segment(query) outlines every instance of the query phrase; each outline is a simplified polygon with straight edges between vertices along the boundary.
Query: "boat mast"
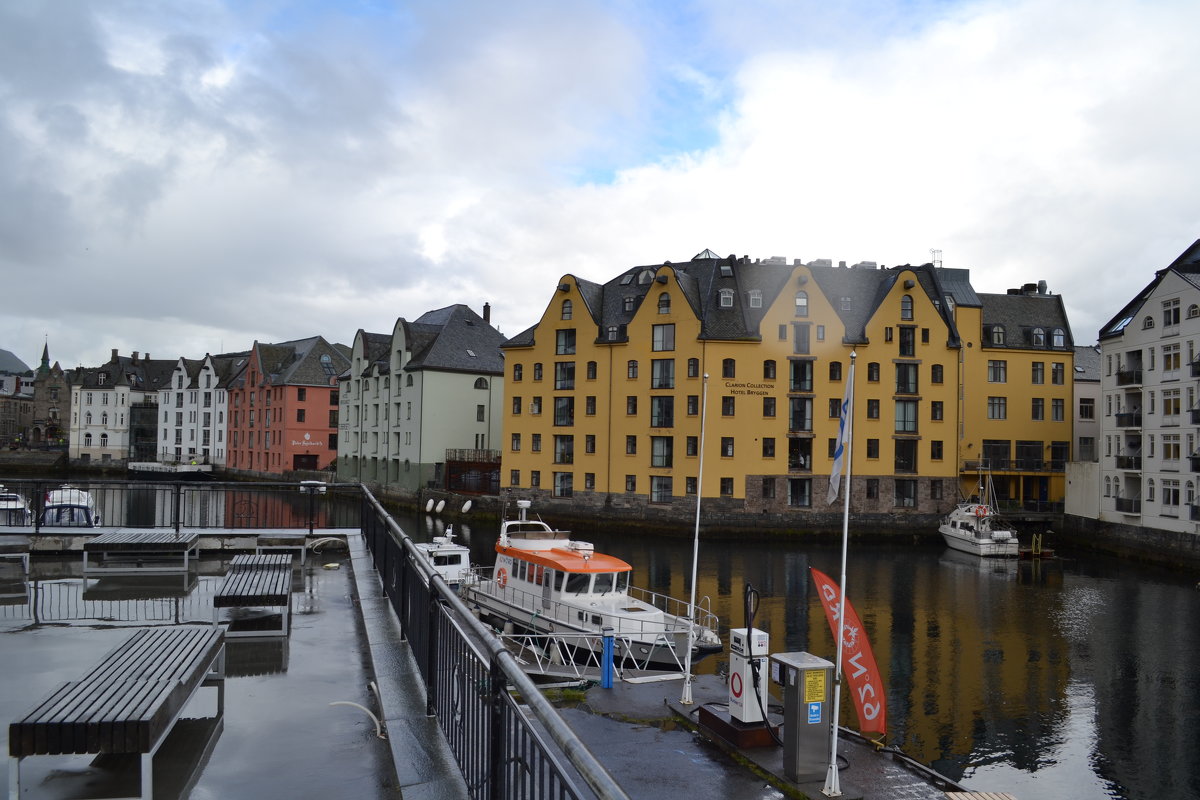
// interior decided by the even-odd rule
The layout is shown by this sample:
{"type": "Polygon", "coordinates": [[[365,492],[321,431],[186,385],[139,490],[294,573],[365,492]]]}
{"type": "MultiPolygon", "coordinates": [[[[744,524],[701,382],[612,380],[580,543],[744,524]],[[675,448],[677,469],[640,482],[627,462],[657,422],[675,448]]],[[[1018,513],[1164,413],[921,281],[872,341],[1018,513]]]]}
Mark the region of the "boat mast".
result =
{"type": "Polygon", "coordinates": [[[704,372],[702,388],[699,455],[694,533],[690,599],[689,606],[688,634],[685,658],[685,673],[680,703],[688,705],[693,704],[691,666],[695,632],[698,552],[703,475],[707,392],[709,374],[704,372]]]}

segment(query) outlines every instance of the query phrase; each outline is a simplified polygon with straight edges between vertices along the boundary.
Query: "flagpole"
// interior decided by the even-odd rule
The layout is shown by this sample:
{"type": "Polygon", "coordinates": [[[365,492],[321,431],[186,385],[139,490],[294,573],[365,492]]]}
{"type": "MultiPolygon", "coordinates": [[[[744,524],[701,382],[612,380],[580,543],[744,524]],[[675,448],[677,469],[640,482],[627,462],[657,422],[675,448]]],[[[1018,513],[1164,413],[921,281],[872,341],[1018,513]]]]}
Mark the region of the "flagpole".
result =
{"type": "Polygon", "coordinates": [[[699,447],[699,455],[693,549],[688,633],[684,681],[680,703],[686,705],[693,704],[691,670],[696,618],[695,606],[696,602],[698,553],[703,475],[708,375],[707,371],[703,375],[699,447]]]}
{"type": "Polygon", "coordinates": [[[848,534],[851,485],[853,441],[853,393],[855,370],[856,352],[851,350],[848,374],[846,419],[844,437],[846,459],[841,561],[840,596],[838,607],[838,630],[835,662],[836,666],[832,715],[830,757],[823,794],[830,797],[841,797],[837,758],[841,687],[842,683],[842,659],[844,640],[847,568],[848,534]]]}

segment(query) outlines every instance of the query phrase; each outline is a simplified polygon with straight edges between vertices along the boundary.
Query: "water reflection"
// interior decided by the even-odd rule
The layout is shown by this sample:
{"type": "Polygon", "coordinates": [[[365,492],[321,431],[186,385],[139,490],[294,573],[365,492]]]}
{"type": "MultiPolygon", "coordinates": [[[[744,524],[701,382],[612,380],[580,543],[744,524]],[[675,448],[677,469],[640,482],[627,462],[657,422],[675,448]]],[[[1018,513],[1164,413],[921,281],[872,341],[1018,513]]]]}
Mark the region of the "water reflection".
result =
{"type": "MultiPolygon", "coordinates": [[[[1023,798],[1200,798],[1200,729],[1191,718],[1200,704],[1200,593],[1187,578],[1104,558],[1037,563],[982,561],[936,546],[888,546],[852,547],[847,589],[867,629],[888,688],[890,742],[975,790],[1010,791],[1023,798]]],[[[833,659],[834,643],[807,572],[810,565],[836,577],[840,569],[840,548],[783,543],[701,542],[697,595],[709,600],[727,628],[745,625],[741,594],[748,581],[762,594],[755,626],[770,632],[772,651],[806,650],[833,659]]],[[[579,530],[576,535],[633,564],[636,584],[683,599],[690,594],[691,540],[579,530]]],[[[496,524],[455,525],[478,563],[492,564],[496,524]]],[[[439,520],[422,515],[401,521],[405,530],[422,539],[442,530],[439,520]]],[[[843,723],[857,727],[851,702],[843,703],[843,723]]],[[[713,671],[723,664],[714,658],[698,664],[697,671],[713,671]]]]}

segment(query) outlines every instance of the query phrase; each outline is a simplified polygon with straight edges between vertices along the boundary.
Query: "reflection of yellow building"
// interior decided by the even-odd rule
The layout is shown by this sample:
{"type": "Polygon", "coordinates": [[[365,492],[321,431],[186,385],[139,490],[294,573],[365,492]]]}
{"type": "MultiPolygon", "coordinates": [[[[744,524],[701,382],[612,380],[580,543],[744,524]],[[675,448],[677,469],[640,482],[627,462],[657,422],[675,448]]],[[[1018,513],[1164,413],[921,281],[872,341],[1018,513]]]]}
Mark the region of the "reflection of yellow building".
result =
{"type": "MultiPolygon", "coordinates": [[[[707,250],[686,263],[631,268],[603,286],[566,274],[538,324],[506,342],[505,423],[503,486],[551,498],[570,498],[573,509],[628,507],[665,519],[681,519],[693,508],[700,478],[701,417],[705,417],[703,493],[711,513],[748,512],[776,524],[817,512],[837,514],[825,501],[838,427],[838,410],[856,353],[852,505],[857,513],[934,514],[952,506],[967,466],[973,486],[976,460],[985,443],[999,453],[993,439],[1032,440],[1037,432],[1013,419],[997,429],[976,413],[982,397],[974,395],[987,366],[980,337],[989,324],[1004,324],[1011,305],[1035,298],[999,296],[995,309],[972,290],[967,271],[920,266],[878,269],[873,263],[834,268],[824,261],[806,264],[717,257],[707,250]],[[1003,321],[990,323],[993,310],[1003,321]]],[[[1011,347],[1028,383],[1035,349],[1011,347]]],[[[1043,396],[1048,420],[1054,398],[1071,398],[1069,381],[1043,396]]],[[[1038,297],[1041,307],[1061,310],[1061,303],[1038,297]]],[[[1070,380],[1070,341],[1062,354],[1070,380]]]]}

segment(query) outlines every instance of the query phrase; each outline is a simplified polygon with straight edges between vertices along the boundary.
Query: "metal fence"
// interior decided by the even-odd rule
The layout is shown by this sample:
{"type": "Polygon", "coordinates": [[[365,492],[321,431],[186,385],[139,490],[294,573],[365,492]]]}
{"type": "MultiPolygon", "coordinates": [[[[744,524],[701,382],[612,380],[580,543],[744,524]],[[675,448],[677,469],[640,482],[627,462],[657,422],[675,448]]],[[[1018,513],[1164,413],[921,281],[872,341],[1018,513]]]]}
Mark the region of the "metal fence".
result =
{"type": "Polygon", "coordinates": [[[426,686],[427,714],[436,717],[475,800],[508,800],[512,798],[592,798],[627,800],[627,796],[547,701],[500,641],[471,614],[367,489],[363,488],[362,529],[375,565],[426,686]]]}
{"type": "MultiPolygon", "coordinates": [[[[100,480],[71,481],[69,486],[87,492],[94,505],[99,527],[161,528],[294,529],[360,528],[360,484],[299,482],[288,484],[257,482],[104,481],[100,480]]],[[[43,526],[43,513],[48,493],[68,485],[58,481],[5,479],[5,491],[22,497],[29,503],[31,527],[36,534],[43,526]]]]}

